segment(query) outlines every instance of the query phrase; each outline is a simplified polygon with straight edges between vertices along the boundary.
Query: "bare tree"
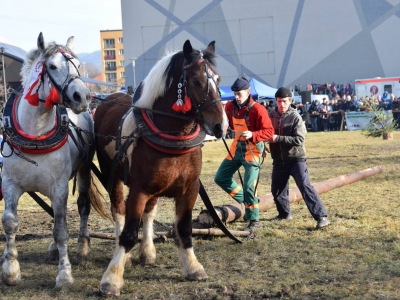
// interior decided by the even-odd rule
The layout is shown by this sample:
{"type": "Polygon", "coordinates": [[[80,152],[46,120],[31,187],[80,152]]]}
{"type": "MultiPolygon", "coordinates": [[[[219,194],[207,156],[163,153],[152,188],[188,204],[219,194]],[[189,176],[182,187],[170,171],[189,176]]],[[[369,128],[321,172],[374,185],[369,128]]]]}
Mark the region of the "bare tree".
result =
{"type": "Polygon", "coordinates": [[[90,78],[92,78],[92,79],[102,74],[101,73],[101,72],[94,64],[90,63],[85,63],[81,62],[81,64],[79,70],[82,76],[90,78]]]}
{"type": "Polygon", "coordinates": [[[0,74],[0,110],[2,110],[5,104],[6,100],[5,98],[4,100],[5,92],[5,91],[3,83],[3,78],[0,74]]]}

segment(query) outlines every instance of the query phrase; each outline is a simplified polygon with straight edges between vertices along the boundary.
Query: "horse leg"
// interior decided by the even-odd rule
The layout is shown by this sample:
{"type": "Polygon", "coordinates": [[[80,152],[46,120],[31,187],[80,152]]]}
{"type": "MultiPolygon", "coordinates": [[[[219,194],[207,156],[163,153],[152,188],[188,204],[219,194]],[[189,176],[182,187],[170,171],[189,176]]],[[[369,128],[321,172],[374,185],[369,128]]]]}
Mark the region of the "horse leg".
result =
{"type": "Polygon", "coordinates": [[[208,278],[208,277],[202,265],[198,261],[194,253],[192,242],[192,212],[197,196],[199,188],[199,185],[193,184],[194,188],[190,188],[186,194],[176,199],[176,221],[175,226],[178,237],[179,246],[178,251],[178,256],[180,265],[184,276],[188,279],[193,281],[196,280],[203,280],[208,278]]]}
{"type": "Polygon", "coordinates": [[[80,168],[77,174],[78,183],[79,187],[79,195],[77,201],[80,218],[80,227],[77,247],[77,251],[73,263],[78,264],[89,259],[90,251],[90,239],[88,227],[88,217],[90,213],[91,205],[90,200],[89,191],[91,184],[91,174],[90,169],[88,164],[83,164],[80,168]]]}
{"type": "MultiPolygon", "coordinates": [[[[114,256],[118,250],[119,241],[119,237],[123,229],[125,222],[125,217],[126,211],[124,197],[123,189],[124,185],[123,181],[122,181],[117,178],[115,178],[111,195],[111,210],[113,218],[115,222],[115,241],[116,246],[114,256]]],[[[127,255],[125,265],[126,267],[131,266],[131,251],[127,255]]]]}
{"type": "Polygon", "coordinates": [[[143,223],[143,237],[140,245],[139,254],[139,259],[142,264],[154,264],[156,257],[156,250],[153,241],[154,234],[153,227],[153,220],[155,219],[157,211],[157,198],[151,198],[147,203],[142,219],[143,223]]]}
{"type": "Polygon", "coordinates": [[[59,272],[56,278],[56,287],[60,287],[64,285],[71,284],[74,282],[71,272],[71,265],[68,256],[68,231],[66,217],[66,210],[68,194],[68,181],[64,181],[66,182],[65,186],[58,185],[56,190],[54,189],[51,197],[52,201],[52,205],[54,212],[54,220],[53,237],[58,249],[59,255],[59,263],[58,268],[59,272]]]}
{"type": "Polygon", "coordinates": [[[17,285],[21,280],[20,266],[18,260],[18,254],[15,242],[16,233],[18,229],[18,220],[17,209],[18,201],[23,192],[20,188],[17,187],[7,180],[3,180],[3,192],[5,204],[5,209],[2,218],[2,222],[6,237],[6,247],[4,253],[2,268],[2,281],[7,285],[17,285]]]}
{"type": "Polygon", "coordinates": [[[113,257],[106,271],[103,275],[100,284],[100,292],[105,295],[120,295],[120,289],[123,284],[123,277],[125,264],[131,250],[138,240],[138,232],[141,218],[148,200],[148,196],[142,193],[139,193],[137,187],[131,187],[126,203],[126,218],[124,227],[119,239],[119,244],[118,244],[113,257]]]}

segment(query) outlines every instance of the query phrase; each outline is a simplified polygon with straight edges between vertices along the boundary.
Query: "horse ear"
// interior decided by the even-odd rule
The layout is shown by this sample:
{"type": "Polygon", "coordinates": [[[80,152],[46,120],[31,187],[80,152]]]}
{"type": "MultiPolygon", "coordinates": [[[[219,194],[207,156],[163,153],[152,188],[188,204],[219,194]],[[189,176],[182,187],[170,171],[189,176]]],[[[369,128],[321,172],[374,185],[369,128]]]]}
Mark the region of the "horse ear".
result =
{"type": "Polygon", "coordinates": [[[67,47],[71,50],[73,50],[74,46],[74,36],[72,36],[67,40],[66,47],[67,47]]]}
{"type": "Polygon", "coordinates": [[[191,44],[189,40],[186,40],[186,41],[183,46],[183,53],[186,60],[190,61],[191,57],[191,53],[193,52],[193,49],[191,44]]]}
{"type": "Polygon", "coordinates": [[[38,37],[37,44],[37,46],[39,50],[43,50],[47,48],[47,45],[44,40],[42,32],[41,31],[38,37]]]}
{"type": "Polygon", "coordinates": [[[207,52],[208,51],[212,53],[215,53],[215,41],[211,41],[213,42],[210,42],[207,48],[207,52]]]}

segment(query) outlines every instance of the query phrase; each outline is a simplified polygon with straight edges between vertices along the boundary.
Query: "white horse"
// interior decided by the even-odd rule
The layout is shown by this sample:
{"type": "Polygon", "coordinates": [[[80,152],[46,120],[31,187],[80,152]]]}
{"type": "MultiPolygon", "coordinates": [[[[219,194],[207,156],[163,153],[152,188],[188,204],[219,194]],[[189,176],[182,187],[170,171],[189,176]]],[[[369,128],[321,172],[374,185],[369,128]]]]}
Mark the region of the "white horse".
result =
{"type": "Polygon", "coordinates": [[[65,47],[53,42],[46,44],[40,32],[37,43],[38,48],[29,52],[21,71],[23,91],[14,102],[11,114],[3,116],[4,136],[5,142],[3,152],[2,186],[5,203],[5,208],[2,219],[7,241],[4,253],[4,262],[2,266],[2,281],[8,285],[16,285],[21,279],[20,267],[15,242],[15,238],[18,227],[17,207],[20,196],[25,192],[39,192],[50,199],[54,213],[53,241],[49,248],[50,257],[59,256],[58,275],[56,279],[56,286],[74,283],[67,251],[68,237],[66,217],[69,180],[76,174],[78,182],[78,208],[81,219],[77,253],[75,258],[77,262],[87,259],[90,251],[90,243],[87,225],[91,202],[97,201],[97,205],[102,205],[98,194],[94,194],[91,179],[90,165],[94,152],[94,146],[92,142],[93,120],[88,110],[90,99],[90,92],[81,79],[78,71],[79,61],[72,51],[74,38],[70,36],[65,47]],[[68,124],[68,118],[71,122],[77,126],[68,124]],[[71,134],[65,134],[69,127],[71,134]]]}

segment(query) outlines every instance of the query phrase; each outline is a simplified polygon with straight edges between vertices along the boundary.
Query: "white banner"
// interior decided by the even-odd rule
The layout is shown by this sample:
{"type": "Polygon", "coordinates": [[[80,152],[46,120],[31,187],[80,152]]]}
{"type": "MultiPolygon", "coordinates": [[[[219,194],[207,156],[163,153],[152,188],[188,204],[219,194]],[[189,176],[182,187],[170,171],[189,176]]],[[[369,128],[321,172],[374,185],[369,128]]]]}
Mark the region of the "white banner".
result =
{"type": "MultiPolygon", "coordinates": [[[[359,112],[345,112],[345,114],[347,130],[360,130],[364,129],[367,124],[369,123],[373,116],[373,112],[367,112],[361,111],[359,112]]],[[[387,110],[389,111],[385,111],[385,113],[390,114],[391,118],[392,116],[392,110],[387,110]]]]}

